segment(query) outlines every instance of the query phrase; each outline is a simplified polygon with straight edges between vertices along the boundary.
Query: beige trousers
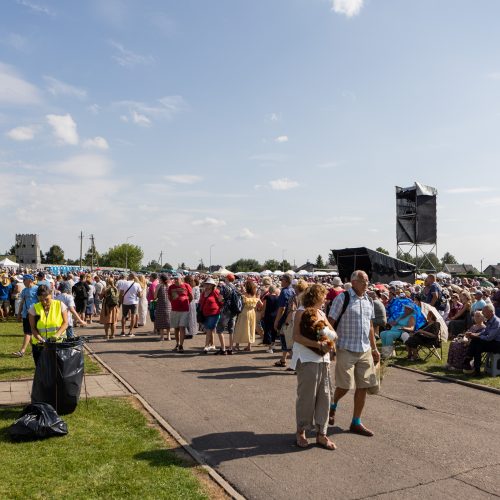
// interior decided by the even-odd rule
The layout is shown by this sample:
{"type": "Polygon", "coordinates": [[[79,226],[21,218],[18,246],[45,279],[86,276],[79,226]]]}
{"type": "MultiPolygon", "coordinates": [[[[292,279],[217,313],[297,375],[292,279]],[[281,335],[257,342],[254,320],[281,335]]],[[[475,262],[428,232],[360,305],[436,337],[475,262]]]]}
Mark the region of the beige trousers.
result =
{"type": "Polygon", "coordinates": [[[328,419],[330,404],[330,378],[329,373],[330,363],[319,363],[309,362],[303,363],[299,360],[296,367],[298,387],[297,388],[296,415],[297,429],[315,429],[322,434],[326,434],[328,426],[328,419]]]}

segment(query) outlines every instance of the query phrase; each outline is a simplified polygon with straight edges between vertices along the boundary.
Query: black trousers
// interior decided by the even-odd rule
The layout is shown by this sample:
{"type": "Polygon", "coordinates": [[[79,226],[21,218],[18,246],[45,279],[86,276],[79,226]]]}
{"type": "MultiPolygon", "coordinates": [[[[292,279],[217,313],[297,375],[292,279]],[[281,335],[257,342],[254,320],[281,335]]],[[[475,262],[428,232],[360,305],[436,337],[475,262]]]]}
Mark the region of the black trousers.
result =
{"type": "Polygon", "coordinates": [[[476,374],[480,374],[481,359],[481,355],[485,352],[496,353],[500,353],[500,341],[488,341],[483,339],[477,338],[472,338],[467,353],[466,357],[466,361],[473,359],[474,361],[474,369],[476,374]]]}

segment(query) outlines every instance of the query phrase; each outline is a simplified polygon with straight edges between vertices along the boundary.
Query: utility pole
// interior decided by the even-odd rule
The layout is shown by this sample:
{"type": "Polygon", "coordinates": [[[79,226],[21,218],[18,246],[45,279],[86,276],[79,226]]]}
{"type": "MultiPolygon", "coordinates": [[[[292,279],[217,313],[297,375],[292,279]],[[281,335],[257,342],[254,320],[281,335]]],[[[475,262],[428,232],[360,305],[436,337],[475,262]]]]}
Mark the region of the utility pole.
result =
{"type": "Polygon", "coordinates": [[[82,260],[83,242],[83,231],[81,231],[80,236],[80,268],[82,267],[82,260]]]}
{"type": "Polygon", "coordinates": [[[91,271],[93,271],[94,267],[94,259],[95,251],[94,238],[93,234],[90,235],[91,245],[91,271]]]}
{"type": "Polygon", "coordinates": [[[159,258],[160,268],[161,270],[163,267],[163,251],[161,251],[160,254],[159,258]]]}

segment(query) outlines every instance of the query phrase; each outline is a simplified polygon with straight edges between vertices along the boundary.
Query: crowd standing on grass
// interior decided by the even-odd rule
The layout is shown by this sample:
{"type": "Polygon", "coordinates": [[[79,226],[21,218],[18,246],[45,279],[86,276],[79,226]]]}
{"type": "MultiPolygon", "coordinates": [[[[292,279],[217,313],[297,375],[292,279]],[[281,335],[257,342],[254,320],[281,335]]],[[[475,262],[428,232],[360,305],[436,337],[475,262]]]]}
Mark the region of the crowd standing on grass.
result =
{"type": "Polygon", "coordinates": [[[103,325],[105,341],[123,337],[134,338],[137,327],[146,327],[164,346],[179,354],[196,350],[201,354],[231,355],[256,349],[264,355],[274,355],[279,348],[279,358],[269,362],[297,375],[296,442],[299,447],[307,447],[306,429],[315,429],[317,444],[329,450],[335,449],[335,444],[327,436],[327,427],[334,424],[341,398],[354,386],[354,407],[349,431],[368,437],[374,434],[361,421],[367,394],[378,392],[378,365],[394,356],[397,346],[407,350],[408,360],[419,364],[423,352],[426,357],[436,353],[443,343],[450,342],[446,368],[480,377],[485,353],[500,353],[500,283],[471,277],[440,279],[431,273],[414,282],[370,283],[366,272],[356,270],[345,284],[339,277],[296,276],[292,271],[276,276],[260,276],[256,273],[237,276],[227,271],[223,275],[189,274],[176,272],[147,274],[103,272],[86,272],[54,276],[42,270],[20,273],[6,272],[0,278],[0,320],[6,321],[12,315],[22,324],[23,337],[20,348],[13,356],[24,357],[29,344],[36,364],[43,343],[74,337],[76,328],[97,322],[103,325]],[[190,347],[189,340],[199,334],[204,334],[204,347],[190,347]],[[329,370],[333,361],[336,370],[329,370]]]}

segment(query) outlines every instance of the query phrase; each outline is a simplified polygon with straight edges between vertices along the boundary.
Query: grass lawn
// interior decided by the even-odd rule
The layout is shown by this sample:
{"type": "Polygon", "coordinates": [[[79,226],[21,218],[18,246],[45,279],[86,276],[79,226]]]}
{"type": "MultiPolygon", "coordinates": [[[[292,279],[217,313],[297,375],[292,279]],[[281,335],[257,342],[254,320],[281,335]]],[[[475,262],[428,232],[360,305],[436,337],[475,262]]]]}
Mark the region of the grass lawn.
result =
{"type": "Polygon", "coordinates": [[[12,443],[7,435],[7,429],[19,415],[21,408],[0,407],[0,454],[2,458],[2,478],[0,482],[0,498],[72,498],[84,499],[97,498],[132,498],[151,499],[162,498],[181,499],[222,498],[220,491],[215,495],[209,491],[213,488],[200,471],[171,451],[158,430],[151,425],[143,414],[132,406],[131,400],[124,398],[97,398],[88,400],[88,405],[82,401],[74,414],[64,416],[69,432],[67,436],[32,442],[12,443]]]}
{"type": "Polygon", "coordinates": [[[461,372],[455,371],[450,371],[445,368],[449,347],[449,342],[443,343],[443,360],[439,361],[436,357],[429,358],[426,362],[420,361],[409,361],[406,359],[407,355],[406,351],[402,352],[401,348],[397,348],[397,356],[389,361],[390,364],[409,367],[433,374],[444,375],[453,379],[457,379],[464,380],[483,385],[495,388],[500,389],[500,377],[488,377],[490,376],[475,377],[470,375],[466,375],[461,372]]]}
{"type": "MultiPolygon", "coordinates": [[[[24,357],[20,358],[16,358],[12,356],[12,352],[18,351],[21,347],[23,341],[22,324],[10,319],[8,322],[0,323],[0,380],[11,380],[23,378],[28,378],[34,376],[34,364],[31,352],[31,347],[29,346],[24,357]]],[[[102,367],[85,353],[85,372],[88,374],[102,373],[102,367]]],[[[82,329],[77,329],[78,333],[82,332],[82,329]]]]}

